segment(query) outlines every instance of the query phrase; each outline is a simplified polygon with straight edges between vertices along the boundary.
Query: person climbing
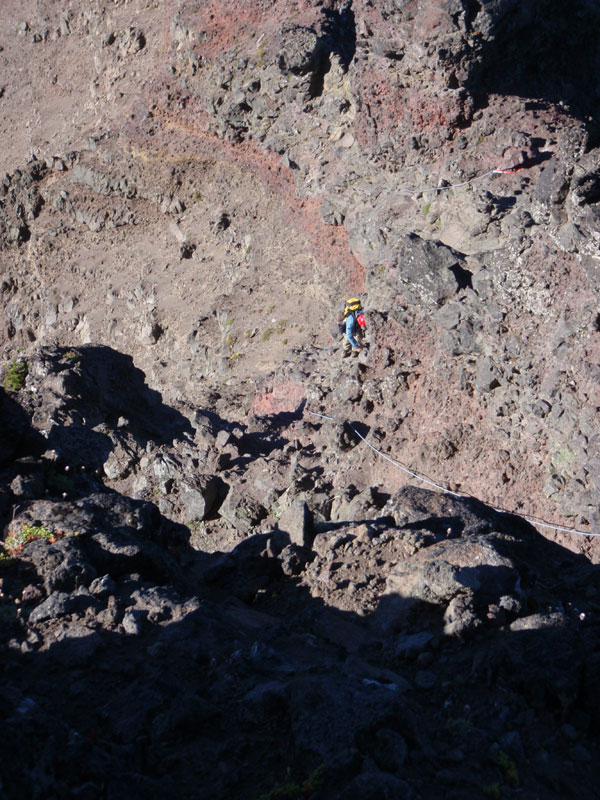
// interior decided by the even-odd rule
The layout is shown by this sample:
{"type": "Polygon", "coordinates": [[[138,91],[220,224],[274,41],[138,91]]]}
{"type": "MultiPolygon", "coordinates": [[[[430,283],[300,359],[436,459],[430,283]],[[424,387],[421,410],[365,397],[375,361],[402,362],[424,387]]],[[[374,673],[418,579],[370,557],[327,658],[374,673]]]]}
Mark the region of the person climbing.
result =
{"type": "Polygon", "coordinates": [[[346,303],[343,314],[342,328],[344,335],[342,356],[346,357],[352,354],[357,356],[363,348],[363,339],[366,328],[366,323],[361,301],[357,298],[349,298],[346,303]]]}

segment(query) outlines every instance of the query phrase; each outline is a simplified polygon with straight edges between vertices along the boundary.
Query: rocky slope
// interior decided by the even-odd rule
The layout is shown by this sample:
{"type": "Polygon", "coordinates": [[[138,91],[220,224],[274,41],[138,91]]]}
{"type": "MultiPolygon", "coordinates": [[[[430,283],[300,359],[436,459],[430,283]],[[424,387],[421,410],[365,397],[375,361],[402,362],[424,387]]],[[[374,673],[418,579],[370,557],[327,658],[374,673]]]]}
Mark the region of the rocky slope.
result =
{"type": "Polygon", "coordinates": [[[42,349],[32,359],[25,391],[1,395],[3,418],[11,424],[1,454],[2,512],[7,519],[0,603],[4,652],[1,702],[5,734],[3,797],[159,798],[169,794],[195,798],[427,798],[442,792],[449,797],[594,798],[597,774],[599,602],[597,569],[589,560],[547,540],[519,518],[500,514],[480,503],[409,486],[392,493],[373,486],[361,491],[350,482],[361,460],[361,441],[348,427],[283,413],[256,417],[250,426],[198,410],[190,420],[164,405],[129,359],[105,347],[42,349]]]}
{"type": "MultiPolygon", "coordinates": [[[[208,386],[235,385],[242,418],[253,405],[256,381],[268,380],[287,357],[301,362],[317,348],[331,346],[330,327],[343,296],[360,291],[372,313],[373,352],[363,383],[391,386],[360,411],[363,422],[385,432],[388,451],[443,484],[453,483],[497,506],[591,530],[597,527],[597,340],[598,164],[597,135],[597,3],[579,0],[558,11],[548,2],[445,2],[354,4],[344,2],[140,2],[81,7],[77,4],[8,3],[0,55],[10,78],[2,90],[3,127],[2,252],[5,363],[35,344],[103,343],[131,355],[169,402],[195,405],[208,386]]],[[[307,397],[321,377],[309,368],[299,390],[307,397]]]]}
{"type": "Polygon", "coordinates": [[[64,797],[431,797],[593,797],[597,755],[597,539],[527,524],[531,517],[598,533],[598,202],[599,4],[455,0],[411,2],[130,0],[87,4],[6,0],[2,31],[0,234],[2,390],[0,509],[6,558],[1,561],[5,686],[1,705],[10,736],[1,788],[9,796],[64,797]],[[359,292],[368,310],[369,348],[356,360],[340,360],[335,321],[344,297],[359,292]],[[397,464],[459,494],[428,491],[397,464]]]}

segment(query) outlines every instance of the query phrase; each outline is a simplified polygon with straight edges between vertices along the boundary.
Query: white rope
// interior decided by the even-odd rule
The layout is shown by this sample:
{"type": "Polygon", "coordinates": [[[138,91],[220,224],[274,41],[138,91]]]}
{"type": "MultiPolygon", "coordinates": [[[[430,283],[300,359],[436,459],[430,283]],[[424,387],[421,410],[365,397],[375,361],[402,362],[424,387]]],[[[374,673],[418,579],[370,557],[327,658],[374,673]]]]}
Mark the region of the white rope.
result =
{"type": "Polygon", "coordinates": [[[512,174],[518,172],[521,168],[510,170],[506,170],[497,168],[489,171],[481,175],[465,181],[450,185],[435,187],[428,187],[414,190],[401,188],[399,191],[412,196],[429,192],[436,192],[454,189],[475,183],[476,182],[484,179],[494,174],[512,174]]]}
{"type": "MultiPolygon", "coordinates": [[[[435,488],[448,495],[464,499],[469,499],[469,496],[462,493],[452,491],[446,487],[431,480],[425,476],[411,470],[378,449],[367,440],[356,428],[352,423],[348,422],[349,426],[358,437],[375,453],[394,465],[410,476],[426,484],[435,488]]],[[[588,532],[573,528],[561,526],[525,516],[505,509],[490,506],[494,511],[504,514],[510,514],[520,517],[534,526],[539,527],[546,528],[566,533],[592,537],[600,537],[600,533],[588,532]]],[[[335,422],[342,422],[333,417],[306,409],[306,413],[324,419],[335,422]]]]}

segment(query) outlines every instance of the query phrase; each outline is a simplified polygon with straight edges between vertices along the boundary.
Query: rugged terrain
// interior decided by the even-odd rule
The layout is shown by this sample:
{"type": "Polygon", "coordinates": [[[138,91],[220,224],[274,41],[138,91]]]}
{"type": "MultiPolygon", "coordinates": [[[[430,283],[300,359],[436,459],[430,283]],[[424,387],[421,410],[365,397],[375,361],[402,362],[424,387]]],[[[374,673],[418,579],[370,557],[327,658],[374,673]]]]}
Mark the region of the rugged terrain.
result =
{"type": "Polygon", "coordinates": [[[5,0],[1,41],[0,263],[3,310],[0,469],[0,510],[4,543],[0,608],[5,653],[1,706],[7,732],[1,779],[6,797],[380,798],[595,797],[598,769],[598,539],[541,524],[599,533],[599,202],[600,5],[594,0],[491,1],[186,0],[73,3],[5,0]],[[335,318],[346,296],[360,294],[368,317],[368,346],[357,359],[341,359],[335,318]]]}

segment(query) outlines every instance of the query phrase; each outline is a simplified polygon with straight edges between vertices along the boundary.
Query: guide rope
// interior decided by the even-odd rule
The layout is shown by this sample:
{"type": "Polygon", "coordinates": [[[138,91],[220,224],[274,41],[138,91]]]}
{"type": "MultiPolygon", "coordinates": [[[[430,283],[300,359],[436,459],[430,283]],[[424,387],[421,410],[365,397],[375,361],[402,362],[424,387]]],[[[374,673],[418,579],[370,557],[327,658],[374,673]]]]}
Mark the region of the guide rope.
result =
{"type": "MultiPolygon", "coordinates": [[[[443,493],[457,498],[468,499],[469,495],[453,491],[421,474],[410,469],[400,462],[384,453],[369,442],[357,429],[352,423],[346,421],[354,433],[375,453],[407,474],[427,485],[434,487],[443,493]]],[[[490,506],[495,512],[518,516],[534,526],[571,534],[593,537],[600,537],[600,533],[583,531],[575,528],[562,526],[547,522],[536,517],[528,517],[516,512],[501,508],[490,506]]],[[[343,421],[328,415],[308,410],[304,413],[330,421],[339,423],[343,421]]]]}
{"type": "Polygon", "coordinates": [[[407,189],[406,193],[412,196],[429,192],[437,192],[449,190],[469,185],[489,177],[494,174],[514,174],[525,168],[520,166],[519,168],[507,169],[496,168],[466,181],[448,185],[435,187],[426,187],[413,190],[407,189]]]}

